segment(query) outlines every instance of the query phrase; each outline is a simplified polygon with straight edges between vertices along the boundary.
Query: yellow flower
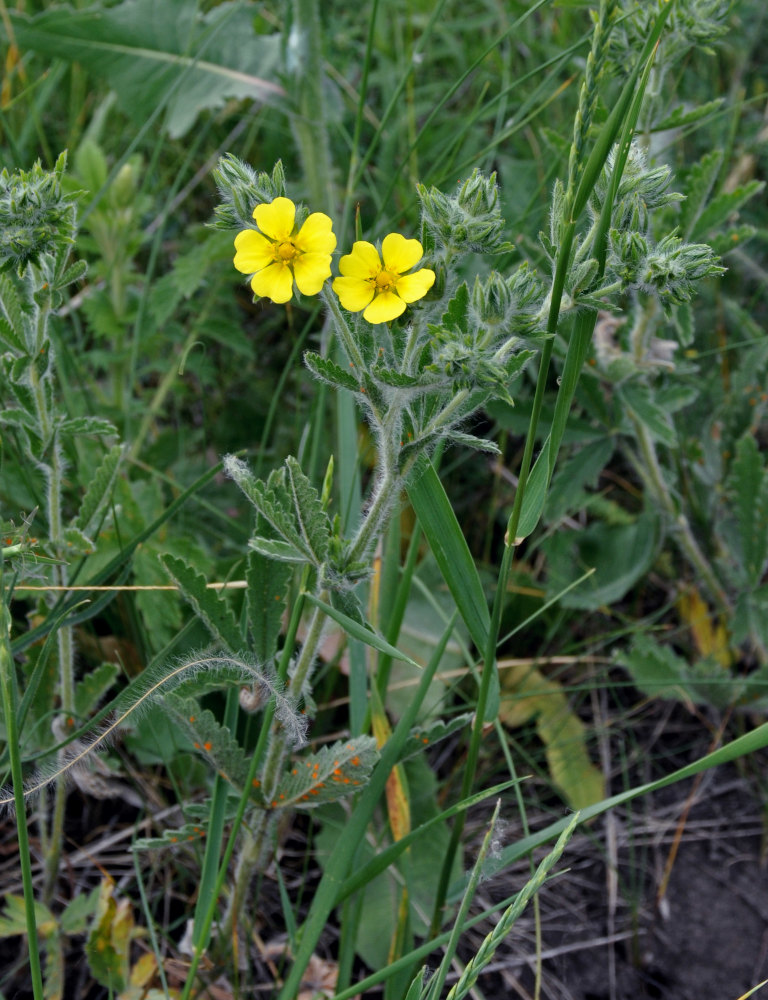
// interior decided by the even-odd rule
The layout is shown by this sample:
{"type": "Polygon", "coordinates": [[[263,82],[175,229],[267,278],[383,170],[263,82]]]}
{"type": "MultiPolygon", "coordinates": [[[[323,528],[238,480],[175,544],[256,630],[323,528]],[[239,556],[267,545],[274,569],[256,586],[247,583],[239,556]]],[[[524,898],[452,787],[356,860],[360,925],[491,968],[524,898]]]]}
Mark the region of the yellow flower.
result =
{"type": "Polygon", "coordinates": [[[294,279],[300,292],[305,295],[315,295],[320,291],[324,282],[331,275],[331,256],[336,244],[336,238],[332,231],[332,220],[323,213],[310,214],[299,230],[295,232],[295,204],[287,198],[277,197],[271,202],[258,205],[252,213],[260,232],[250,228],[240,232],[235,239],[236,254],[233,263],[237,270],[252,275],[251,286],[256,295],[270,298],[274,303],[284,303],[291,299],[294,279]]]}
{"type": "Polygon", "coordinates": [[[385,237],[382,244],[383,265],[375,246],[365,241],[354,242],[351,254],[341,257],[339,266],[342,276],[334,280],[333,287],[343,307],[352,313],[364,310],[363,318],[371,323],[389,322],[402,314],[407,304],[418,300],[428,292],[435,280],[435,273],[426,267],[409,274],[405,274],[423,257],[423,247],[417,239],[405,239],[401,234],[393,233],[385,237]]]}

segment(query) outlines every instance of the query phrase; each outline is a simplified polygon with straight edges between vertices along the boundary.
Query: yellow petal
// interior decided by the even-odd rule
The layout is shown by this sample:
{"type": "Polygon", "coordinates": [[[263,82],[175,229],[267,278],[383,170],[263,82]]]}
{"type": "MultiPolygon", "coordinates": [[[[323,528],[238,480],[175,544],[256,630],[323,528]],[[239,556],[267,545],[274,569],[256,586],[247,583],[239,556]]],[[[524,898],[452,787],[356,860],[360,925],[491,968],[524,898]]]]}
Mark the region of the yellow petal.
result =
{"type": "Polygon", "coordinates": [[[237,234],[234,242],[236,253],[234,260],[234,267],[243,273],[251,274],[269,265],[273,261],[272,245],[262,234],[252,230],[244,230],[237,234]]]}
{"type": "Polygon", "coordinates": [[[274,303],[283,303],[289,301],[292,295],[293,275],[287,264],[283,263],[274,263],[255,274],[251,281],[251,287],[256,295],[270,298],[274,303]]]}
{"type": "Polygon", "coordinates": [[[372,300],[374,293],[373,285],[369,281],[354,277],[342,277],[334,279],[332,286],[340,301],[342,307],[351,312],[357,312],[365,308],[372,300]]]}
{"type": "Polygon", "coordinates": [[[300,292],[305,295],[315,295],[319,293],[325,281],[331,274],[331,253],[305,253],[296,258],[293,263],[295,280],[300,292]]]}
{"type": "Polygon", "coordinates": [[[400,273],[404,273],[414,266],[423,257],[423,247],[417,239],[407,239],[397,233],[392,233],[385,237],[382,244],[382,255],[386,269],[400,273]]]}
{"type": "Polygon", "coordinates": [[[363,318],[372,324],[392,321],[406,309],[405,301],[392,292],[386,290],[375,297],[363,314],[363,318]]]}
{"type": "Polygon", "coordinates": [[[312,213],[305,221],[295,239],[295,243],[298,248],[306,253],[312,253],[331,254],[336,246],[336,238],[332,231],[332,220],[326,215],[322,213],[312,213]]]}
{"type": "Polygon", "coordinates": [[[290,236],[294,226],[295,216],[295,204],[290,200],[283,197],[278,197],[268,204],[260,204],[253,210],[253,216],[260,230],[267,236],[278,241],[286,239],[290,236]]]}
{"type": "Polygon", "coordinates": [[[435,280],[435,275],[433,271],[426,268],[422,268],[412,274],[401,276],[396,283],[396,289],[397,293],[407,303],[415,302],[426,294],[432,286],[435,280]]]}
{"type": "Polygon", "coordinates": [[[348,255],[341,257],[339,264],[339,269],[342,275],[351,277],[368,279],[376,276],[382,269],[381,261],[377,250],[371,243],[364,241],[358,241],[353,244],[352,252],[348,255]]]}

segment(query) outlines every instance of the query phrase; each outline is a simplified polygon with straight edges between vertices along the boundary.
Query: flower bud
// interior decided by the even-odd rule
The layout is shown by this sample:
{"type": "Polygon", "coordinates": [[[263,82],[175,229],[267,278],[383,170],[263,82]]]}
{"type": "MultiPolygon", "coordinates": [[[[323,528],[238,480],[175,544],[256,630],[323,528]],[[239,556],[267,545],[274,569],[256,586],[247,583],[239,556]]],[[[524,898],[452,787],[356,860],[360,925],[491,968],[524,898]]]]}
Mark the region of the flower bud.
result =
{"type": "Polygon", "coordinates": [[[461,185],[457,194],[449,196],[435,188],[428,189],[420,185],[417,190],[422,206],[423,222],[433,238],[438,252],[442,249],[450,256],[471,252],[492,253],[504,248],[503,232],[504,221],[500,213],[498,191],[494,174],[487,178],[476,169],[471,176],[461,185]]]}

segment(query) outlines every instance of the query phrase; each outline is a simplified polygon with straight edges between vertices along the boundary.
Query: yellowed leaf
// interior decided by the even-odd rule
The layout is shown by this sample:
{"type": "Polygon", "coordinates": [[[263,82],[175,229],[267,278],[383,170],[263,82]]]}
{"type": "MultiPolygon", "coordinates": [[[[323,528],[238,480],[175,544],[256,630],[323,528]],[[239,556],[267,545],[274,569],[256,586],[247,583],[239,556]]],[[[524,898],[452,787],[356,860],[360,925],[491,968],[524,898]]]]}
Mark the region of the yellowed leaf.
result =
{"type": "Polygon", "coordinates": [[[532,721],[536,724],[537,734],[544,745],[547,764],[552,781],[573,809],[582,809],[605,798],[603,775],[591,761],[586,747],[586,730],[583,723],[570,708],[565,693],[560,685],[546,677],[532,665],[500,661],[502,684],[502,695],[499,713],[501,722],[513,729],[532,721]]]}
{"type": "Polygon", "coordinates": [[[727,629],[724,624],[710,609],[696,588],[692,587],[678,598],[677,605],[681,620],[690,628],[698,652],[703,656],[712,656],[723,668],[727,669],[732,665],[733,659],[729,646],[727,629]]]}

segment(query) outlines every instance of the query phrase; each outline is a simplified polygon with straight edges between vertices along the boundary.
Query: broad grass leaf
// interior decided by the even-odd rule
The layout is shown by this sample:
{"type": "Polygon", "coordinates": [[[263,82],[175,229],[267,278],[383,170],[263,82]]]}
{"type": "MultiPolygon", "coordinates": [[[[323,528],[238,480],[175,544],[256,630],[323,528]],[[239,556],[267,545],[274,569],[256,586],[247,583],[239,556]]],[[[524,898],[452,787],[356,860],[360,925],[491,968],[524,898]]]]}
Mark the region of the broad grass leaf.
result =
{"type": "Polygon", "coordinates": [[[80,63],[95,76],[103,77],[116,94],[120,106],[137,123],[144,124],[165,101],[165,127],[172,138],[180,138],[190,130],[202,110],[220,108],[229,97],[263,102],[274,100],[284,92],[275,81],[280,60],[280,40],[278,35],[257,35],[253,28],[254,8],[250,3],[222,3],[203,16],[189,0],[124,0],[120,4],[105,9],[99,4],[79,11],[67,6],[48,9],[33,18],[10,10],[7,17],[19,49],[80,63]]]}
{"type": "Polygon", "coordinates": [[[408,496],[426,536],[441,572],[473,641],[479,650],[484,651],[490,624],[490,616],[486,599],[475,564],[450,502],[432,464],[425,456],[418,460],[414,473],[407,486],[408,496]]]}
{"type": "Polygon", "coordinates": [[[565,691],[558,683],[545,677],[539,670],[524,664],[505,664],[500,661],[503,695],[499,713],[500,720],[509,727],[520,727],[533,720],[539,737],[544,745],[547,764],[552,781],[573,809],[578,810],[600,801],[605,796],[603,775],[591,761],[587,750],[585,726],[569,706],[565,691]]]}

